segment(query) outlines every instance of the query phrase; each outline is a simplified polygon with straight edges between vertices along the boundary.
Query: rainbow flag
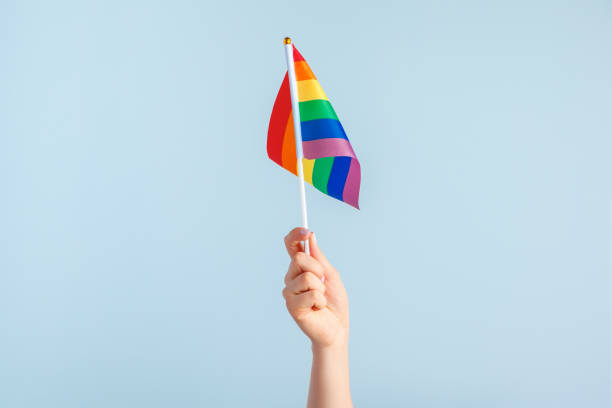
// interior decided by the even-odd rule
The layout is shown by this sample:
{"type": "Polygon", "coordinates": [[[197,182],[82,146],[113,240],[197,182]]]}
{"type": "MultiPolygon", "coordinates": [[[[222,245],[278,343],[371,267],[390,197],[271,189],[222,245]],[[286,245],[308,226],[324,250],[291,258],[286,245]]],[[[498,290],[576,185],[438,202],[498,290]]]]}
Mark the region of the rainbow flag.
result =
{"type": "MultiPolygon", "coordinates": [[[[322,192],[359,209],[358,203],[361,175],[360,165],[343,128],[335,112],[317,79],[301,54],[293,46],[293,55],[297,85],[303,152],[304,180],[322,192]]],[[[297,175],[297,159],[291,103],[289,80],[286,74],[274,104],[268,128],[267,151],[270,158],[285,169],[297,175]]]]}

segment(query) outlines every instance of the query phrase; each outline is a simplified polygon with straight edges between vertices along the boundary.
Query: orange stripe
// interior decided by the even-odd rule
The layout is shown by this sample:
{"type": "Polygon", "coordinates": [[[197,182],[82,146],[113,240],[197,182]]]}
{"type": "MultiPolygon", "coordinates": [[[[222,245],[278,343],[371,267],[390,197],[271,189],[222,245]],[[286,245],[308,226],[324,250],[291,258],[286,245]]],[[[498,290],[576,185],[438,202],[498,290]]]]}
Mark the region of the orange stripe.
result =
{"type": "Polygon", "coordinates": [[[295,67],[296,80],[299,81],[303,80],[316,79],[315,75],[314,74],[311,70],[307,63],[304,61],[295,61],[294,65],[295,67]]]}
{"type": "Polygon", "coordinates": [[[292,114],[290,114],[285,131],[282,146],[282,166],[286,169],[297,175],[297,160],[296,151],[294,130],[293,119],[292,114]]]}

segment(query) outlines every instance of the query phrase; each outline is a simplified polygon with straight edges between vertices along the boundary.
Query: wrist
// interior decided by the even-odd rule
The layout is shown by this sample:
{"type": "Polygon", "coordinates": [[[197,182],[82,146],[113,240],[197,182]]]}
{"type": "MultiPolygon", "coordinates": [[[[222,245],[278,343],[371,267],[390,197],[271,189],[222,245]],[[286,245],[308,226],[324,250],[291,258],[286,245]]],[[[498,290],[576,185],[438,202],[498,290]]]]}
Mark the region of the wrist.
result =
{"type": "Polygon", "coordinates": [[[348,353],[348,335],[337,336],[339,337],[335,341],[329,344],[324,344],[316,342],[312,342],[312,351],[315,356],[319,355],[323,356],[324,355],[332,356],[335,355],[342,356],[348,353]]]}

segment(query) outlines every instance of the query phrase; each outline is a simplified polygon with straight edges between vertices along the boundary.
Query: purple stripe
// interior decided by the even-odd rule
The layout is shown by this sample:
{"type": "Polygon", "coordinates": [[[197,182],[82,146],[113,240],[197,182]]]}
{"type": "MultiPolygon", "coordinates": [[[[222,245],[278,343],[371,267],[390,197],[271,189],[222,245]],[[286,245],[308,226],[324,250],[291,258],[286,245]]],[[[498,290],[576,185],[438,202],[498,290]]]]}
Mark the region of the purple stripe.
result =
{"type": "Polygon", "coordinates": [[[321,139],[303,142],[303,151],[305,159],[315,159],[324,157],[347,156],[354,158],[357,158],[348,140],[337,138],[327,138],[325,139],[321,139]]]}
{"type": "Polygon", "coordinates": [[[360,165],[359,161],[355,158],[351,159],[351,163],[348,174],[346,180],[343,192],[343,201],[350,205],[354,206],[355,208],[359,209],[358,200],[359,202],[359,195],[361,175],[360,165]]]}

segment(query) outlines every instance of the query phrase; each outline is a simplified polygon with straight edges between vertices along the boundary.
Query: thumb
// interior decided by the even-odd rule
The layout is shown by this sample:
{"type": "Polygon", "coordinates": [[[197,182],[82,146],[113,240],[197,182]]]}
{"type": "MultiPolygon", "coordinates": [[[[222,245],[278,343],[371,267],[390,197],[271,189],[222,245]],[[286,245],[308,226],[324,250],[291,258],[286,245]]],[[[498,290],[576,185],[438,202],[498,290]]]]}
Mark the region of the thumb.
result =
{"type": "Polygon", "coordinates": [[[312,233],[309,238],[309,241],[310,255],[314,258],[320,262],[324,264],[324,266],[328,266],[329,264],[326,257],[325,256],[318,245],[316,238],[314,233],[312,233]]]}
{"type": "Polygon", "coordinates": [[[338,273],[335,269],[329,262],[326,257],[323,253],[318,245],[315,233],[311,233],[309,239],[310,255],[323,264],[326,271],[326,274],[328,278],[332,275],[331,278],[337,278],[338,273]]]}
{"type": "Polygon", "coordinates": [[[334,282],[340,282],[340,275],[336,269],[329,262],[319,247],[314,231],[307,240],[310,246],[310,256],[311,256],[322,264],[325,269],[325,277],[327,281],[334,282]]]}

